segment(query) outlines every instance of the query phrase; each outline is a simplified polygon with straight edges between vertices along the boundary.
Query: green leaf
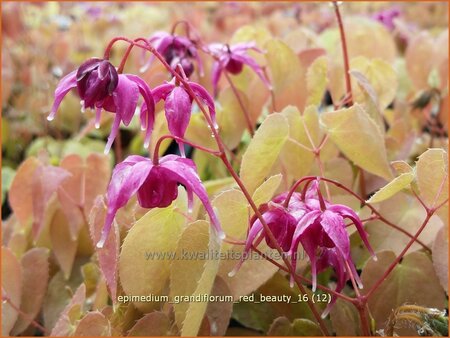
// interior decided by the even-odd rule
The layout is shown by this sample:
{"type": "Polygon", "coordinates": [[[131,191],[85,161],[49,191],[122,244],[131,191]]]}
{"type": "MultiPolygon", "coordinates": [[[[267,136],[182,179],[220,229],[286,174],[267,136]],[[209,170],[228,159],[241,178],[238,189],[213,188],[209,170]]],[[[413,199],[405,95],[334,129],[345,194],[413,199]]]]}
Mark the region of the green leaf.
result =
{"type": "Polygon", "coordinates": [[[9,190],[12,182],[16,173],[15,170],[9,167],[2,167],[1,172],[2,179],[1,186],[1,204],[3,205],[5,197],[9,190]]]}
{"type": "Polygon", "coordinates": [[[359,315],[355,306],[348,302],[338,299],[331,309],[330,313],[330,317],[333,328],[337,336],[361,336],[360,321],[359,315]]]}
{"type": "MultiPolygon", "coordinates": [[[[120,279],[124,292],[128,295],[137,295],[142,296],[153,295],[157,296],[165,294],[169,282],[170,266],[174,260],[171,256],[175,251],[178,240],[186,224],[186,220],[183,214],[187,212],[186,194],[182,188],[179,188],[179,196],[169,207],[153,209],[135,223],[128,233],[123,243],[119,259],[119,273],[120,279]],[[153,258],[148,255],[155,255],[153,258]]],[[[134,302],[134,305],[143,312],[148,312],[160,306],[159,302],[134,302]]]]}
{"type": "Polygon", "coordinates": [[[278,188],[279,187],[282,180],[282,174],[278,174],[270,177],[259,186],[255,191],[252,197],[253,200],[256,206],[258,206],[269,201],[271,199],[278,188]]]}
{"type": "Polygon", "coordinates": [[[417,183],[419,188],[420,196],[424,202],[429,207],[433,207],[438,205],[447,199],[448,199],[448,156],[446,151],[442,149],[429,149],[421,155],[416,163],[416,167],[417,183]]]}
{"type": "Polygon", "coordinates": [[[287,139],[289,131],[288,123],[285,117],[279,114],[275,114],[267,117],[257,131],[243,156],[240,173],[241,178],[251,195],[259,185],[263,182],[264,178],[268,176],[272,167],[277,159],[282,148],[287,139]]]}
{"type": "MultiPolygon", "coordinates": [[[[377,98],[380,110],[383,111],[394,100],[397,90],[398,85],[397,74],[390,64],[380,59],[374,59],[370,60],[362,56],[357,57],[352,59],[350,63],[350,68],[357,71],[364,76],[377,98]]],[[[359,102],[365,102],[365,92],[367,88],[362,88],[356,85],[351,88],[353,89],[354,101],[359,102]]]]}
{"type": "Polygon", "coordinates": [[[378,203],[387,199],[395,195],[395,194],[408,187],[415,177],[414,173],[410,172],[408,173],[404,173],[394,179],[386,185],[378,190],[366,203],[378,203]]]}
{"type": "Polygon", "coordinates": [[[323,113],[321,116],[321,121],[332,140],[347,157],[357,165],[371,173],[391,181],[392,176],[387,159],[386,149],[383,136],[377,125],[368,115],[359,104],[355,104],[354,106],[336,111],[323,113]]]}
{"type": "Polygon", "coordinates": [[[297,179],[310,173],[310,171],[314,162],[314,153],[304,148],[306,147],[312,149],[311,139],[316,147],[319,145],[319,122],[317,109],[313,106],[307,107],[303,115],[301,115],[298,109],[292,106],[288,106],[280,113],[287,118],[289,125],[289,137],[282,149],[280,156],[282,162],[289,176],[287,180],[289,182],[293,179],[297,179]],[[310,134],[311,140],[308,136],[308,132],[310,134]]]}
{"type": "MultiPolygon", "coordinates": [[[[442,309],[446,307],[446,298],[445,293],[440,284],[435,272],[431,261],[426,254],[418,252],[414,252],[405,256],[401,262],[394,269],[371,296],[368,301],[369,309],[375,320],[377,329],[382,329],[393,310],[404,303],[415,304],[426,307],[442,309]]],[[[363,270],[361,275],[364,287],[363,292],[367,292],[383,275],[390,264],[395,260],[396,256],[393,252],[385,251],[377,254],[378,261],[369,260],[363,270]]]]}
{"type": "Polygon", "coordinates": [[[319,106],[324,96],[328,82],[327,76],[328,66],[327,58],[325,56],[321,56],[316,59],[309,67],[306,74],[307,88],[308,97],[307,100],[306,105],[312,105],[319,106]]]}
{"type": "Polygon", "coordinates": [[[285,317],[279,317],[273,322],[267,334],[270,336],[321,336],[323,335],[318,325],[310,320],[306,319],[295,319],[292,323],[285,317]]]}
{"type": "Polygon", "coordinates": [[[271,75],[274,97],[274,102],[272,102],[275,111],[279,111],[289,105],[293,105],[300,109],[304,108],[306,100],[306,95],[301,95],[298,93],[306,93],[305,69],[301,65],[298,57],[290,47],[280,40],[272,39],[267,42],[265,48],[267,52],[266,57],[271,75]]]}
{"type": "MultiPolygon", "coordinates": [[[[212,203],[224,232],[231,238],[243,240],[245,239],[248,227],[249,209],[247,200],[242,192],[236,189],[231,189],[223,192],[216,196],[212,202],[212,203]]],[[[222,242],[222,249],[231,248],[233,244],[222,242]]]]}
{"type": "MultiPolygon", "coordinates": [[[[211,227],[209,222],[200,220],[190,224],[184,231],[178,243],[176,253],[178,257],[186,257],[186,259],[174,260],[170,268],[170,295],[172,299],[178,296],[187,296],[191,297],[209,295],[212,289],[219,265],[220,251],[220,244],[214,236],[210,236],[211,227]]],[[[196,336],[202,323],[207,307],[209,301],[196,301],[194,297],[192,301],[188,301],[174,302],[175,319],[178,327],[181,329],[181,336],[196,336]]]]}

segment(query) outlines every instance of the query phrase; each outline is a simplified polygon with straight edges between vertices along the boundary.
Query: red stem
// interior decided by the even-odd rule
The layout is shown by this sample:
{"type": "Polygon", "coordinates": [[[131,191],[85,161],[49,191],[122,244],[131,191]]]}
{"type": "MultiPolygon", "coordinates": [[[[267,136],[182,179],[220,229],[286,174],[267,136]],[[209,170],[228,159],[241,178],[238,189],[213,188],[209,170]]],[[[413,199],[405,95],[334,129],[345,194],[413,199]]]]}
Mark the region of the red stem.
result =
{"type": "Polygon", "coordinates": [[[243,103],[238,91],[231,79],[227,71],[225,69],[224,73],[227,80],[234,94],[237,99],[245,118],[247,126],[247,128],[251,136],[253,136],[255,132],[248,112],[244,104],[243,103]]]}
{"type": "Polygon", "coordinates": [[[347,94],[349,98],[349,102],[348,100],[349,105],[352,105],[352,101],[351,97],[352,93],[351,82],[349,70],[349,59],[347,47],[346,38],[345,32],[342,19],[337,1],[333,1],[334,9],[335,7],[335,12],[338,23],[340,33],[342,48],[344,63],[345,74],[346,90],[347,94]]]}
{"type": "Polygon", "coordinates": [[[400,261],[409,249],[428,223],[430,219],[434,212],[434,210],[427,210],[427,215],[422,224],[414,236],[409,242],[399,255],[380,278],[365,295],[367,299],[370,297],[389,275],[393,270],[399,263],[400,261]]]}
{"type": "Polygon", "coordinates": [[[168,134],[160,137],[157,142],[155,146],[153,158],[153,162],[156,166],[159,162],[159,149],[162,142],[164,140],[169,138],[189,145],[193,147],[216,156],[220,156],[220,152],[207,148],[189,141],[183,138],[176,136],[168,134]]]}

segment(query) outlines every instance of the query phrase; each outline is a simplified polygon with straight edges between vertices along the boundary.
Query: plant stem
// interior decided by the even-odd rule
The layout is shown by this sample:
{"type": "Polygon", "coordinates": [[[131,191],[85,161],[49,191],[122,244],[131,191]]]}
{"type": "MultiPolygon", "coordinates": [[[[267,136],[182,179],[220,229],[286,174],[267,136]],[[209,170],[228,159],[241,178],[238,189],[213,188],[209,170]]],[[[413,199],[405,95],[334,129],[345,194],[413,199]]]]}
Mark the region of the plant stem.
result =
{"type": "Polygon", "coordinates": [[[339,8],[337,1],[333,1],[333,3],[338,24],[340,33],[342,49],[344,62],[345,78],[347,96],[350,98],[347,104],[352,105],[352,101],[351,97],[352,93],[351,82],[349,70],[349,59],[345,32],[343,23],[339,8]]]}
{"type": "Polygon", "coordinates": [[[379,279],[365,295],[367,299],[370,297],[389,275],[397,265],[409,249],[428,223],[430,219],[434,212],[434,210],[427,210],[427,214],[422,224],[414,236],[413,239],[410,240],[406,246],[394,261],[379,279]]]}
{"type": "Polygon", "coordinates": [[[168,134],[160,137],[157,142],[155,146],[153,157],[154,164],[157,165],[159,162],[159,149],[162,142],[163,141],[167,139],[172,139],[189,145],[193,147],[213,155],[216,156],[220,156],[220,152],[210,149],[189,141],[183,138],[176,136],[168,134]]]}
{"type": "MultiPolygon", "coordinates": [[[[366,206],[370,208],[373,214],[376,214],[378,217],[378,219],[387,225],[401,232],[412,239],[414,239],[414,236],[402,228],[389,221],[381,215],[379,211],[375,209],[372,205],[368,204],[365,200],[351,190],[340,183],[336,181],[326,178],[321,177],[323,178],[320,179],[327,182],[329,182],[342,189],[352,195],[360,201],[363,206],[366,206]]],[[[421,241],[417,238],[415,238],[415,242],[419,244],[425,249],[431,253],[431,249],[421,241]]]]}
{"type": "Polygon", "coordinates": [[[224,73],[227,80],[240,106],[245,118],[247,126],[247,128],[251,136],[253,136],[255,132],[251,121],[250,116],[239,94],[239,93],[227,71],[225,69],[224,73]]]}

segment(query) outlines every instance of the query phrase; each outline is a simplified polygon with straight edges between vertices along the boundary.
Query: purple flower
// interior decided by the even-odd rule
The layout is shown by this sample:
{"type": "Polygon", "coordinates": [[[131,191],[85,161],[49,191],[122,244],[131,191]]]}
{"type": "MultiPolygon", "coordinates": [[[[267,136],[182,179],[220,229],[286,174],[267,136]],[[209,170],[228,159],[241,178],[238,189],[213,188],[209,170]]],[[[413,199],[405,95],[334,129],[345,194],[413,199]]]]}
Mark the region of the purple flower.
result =
{"type": "Polygon", "coordinates": [[[137,194],[139,204],[145,208],[166,207],[170,205],[177,197],[178,192],[177,188],[178,184],[182,184],[186,188],[188,199],[188,206],[191,211],[193,200],[193,194],[195,193],[203,204],[209,216],[214,229],[220,238],[224,238],[224,233],[210,203],[205,189],[197,173],[195,164],[192,160],[174,155],[169,155],[162,157],[156,165],[150,159],[134,155],[128,157],[121,163],[115,167],[107,192],[108,208],[101,239],[97,244],[98,247],[103,247],[112,225],[116,213],[121,207],[125,206],[132,196],[137,194]]]}
{"type": "MultiPolygon", "coordinates": [[[[172,135],[183,138],[186,130],[190,121],[193,99],[189,94],[182,84],[177,84],[174,78],[170,83],[166,83],[154,88],[153,95],[156,104],[161,100],[165,100],[165,113],[168,124],[168,128],[172,135]]],[[[214,101],[205,88],[198,84],[197,83],[188,81],[189,86],[197,97],[208,107],[212,121],[217,129],[216,116],[214,101]]],[[[144,113],[148,110],[145,102],[140,110],[144,113]]],[[[184,147],[179,142],[181,152],[184,157],[184,147]]]]}
{"type": "MultiPolygon", "coordinates": [[[[186,37],[171,34],[162,31],[154,33],[148,40],[154,47],[164,58],[169,65],[175,70],[177,65],[180,63],[187,77],[188,77],[194,72],[194,66],[192,60],[196,60],[201,76],[203,73],[203,68],[201,60],[198,53],[197,48],[193,41],[186,37]]],[[[153,54],[148,60],[146,64],[141,68],[141,72],[146,71],[154,59],[153,54]]]]}
{"type": "MultiPolygon", "coordinates": [[[[296,224],[296,219],[280,204],[273,202],[269,202],[268,204],[262,205],[259,209],[266,223],[270,229],[280,247],[284,252],[288,252],[290,249],[296,224]]],[[[261,222],[255,215],[251,221],[252,225],[248,234],[242,258],[233,270],[229,274],[230,277],[235,275],[241,266],[249,252],[252,246],[256,246],[265,238],[267,245],[272,248],[276,248],[276,247],[265,232],[261,222]]]]}
{"type": "Polygon", "coordinates": [[[394,23],[395,18],[399,17],[401,14],[400,10],[397,8],[391,8],[389,9],[383,10],[373,14],[372,17],[374,20],[378,21],[382,24],[389,30],[391,30],[391,31],[395,29],[395,21],[394,23]]]}
{"type": "Polygon", "coordinates": [[[154,121],[155,105],[152,93],[145,81],[135,75],[129,74],[117,74],[115,67],[110,64],[109,61],[96,58],[92,58],[84,63],[76,70],[70,73],[61,79],[55,91],[55,98],[51,112],[47,118],[49,121],[53,120],[62,100],[69,91],[76,88],[81,99],[82,113],[86,108],[95,109],[96,113],[96,119],[95,124],[97,129],[99,126],[102,109],[116,114],[114,119],[112,128],[105,149],[105,153],[108,153],[115,138],[118,132],[121,120],[127,127],[135,113],[139,98],[139,94],[143,97],[147,110],[140,113],[141,123],[141,128],[146,131],[146,144],[148,144],[153,126],[154,121]]]}
{"type": "Polygon", "coordinates": [[[215,94],[217,94],[217,86],[221,75],[224,70],[235,75],[241,73],[244,65],[248,65],[261,79],[269,89],[271,89],[271,85],[266,77],[262,68],[258,65],[254,59],[247,54],[248,50],[253,50],[260,53],[264,52],[255,46],[257,45],[253,42],[248,42],[246,43],[239,43],[231,46],[217,43],[212,44],[207,47],[217,58],[217,61],[214,63],[212,73],[212,80],[215,94]]]}
{"type": "MultiPolygon", "coordinates": [[[[329,267],[333,268],[337,277],[336,291],[340,292],[352,273],[360,288],[362,285],[350,255],[350,241],[346,228],[345,219],[349,219],[356,227],[362,240],[373,256],[375,255],[369,243],[362,223],[357,214],[350,208],[344,205],[333,204],[323,199],[319,189],[319,180],[314,180],[304,194],[294,192],[291,197],[286,208],[285,204],[288,193],[284,193],[274,198],[268,205],[261,208],[262,215],[281,248],[291,259],[292,266],[296,268],[298,247],[300,243],[310,260],[313,292],[317,285],[317,274],[329,267]]],[[[254,219],[246,241],[243,258],[229,275],[235,274],[253,245],[258,245],[264,236],[268,242],[268,237],[259,219],[254,219]]],[[[291,285],[293,285],[293,279],[291,275],[291,285]]]]}

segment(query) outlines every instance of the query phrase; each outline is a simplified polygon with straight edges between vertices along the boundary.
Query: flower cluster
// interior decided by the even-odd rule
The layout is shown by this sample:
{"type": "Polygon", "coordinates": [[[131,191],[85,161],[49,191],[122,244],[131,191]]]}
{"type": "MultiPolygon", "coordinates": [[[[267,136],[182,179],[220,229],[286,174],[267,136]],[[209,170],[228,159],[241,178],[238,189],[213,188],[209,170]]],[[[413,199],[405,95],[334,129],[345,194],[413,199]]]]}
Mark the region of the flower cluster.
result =
{"type": "MultiPolygon", "coordinates": [[[[297,253],[300,243],[311,262],[312,288],[314,292],[317,286],[317,274],[328,267],[333,267],[337,277],[336,292],[340,292],[344,287],[351,274],[362,289],[362,285],[350,255],[350,242],[345,219],[350,220],[355,226],[368,250],[374,255],[362,223],[357,214],[350,208],[344,205],[330,203],[323,198],[319,186],[319,179],[313,181],[308,188],[301,193],[295,192],[291,195],[284,193],[276,197],[271,201],[260,208],[263,218],[274,237],[277,243],[272,243],[260,220],[254,218],[247,238],[243,257],[247,257],[247,254],[253,245],[258,245],[264,237],[269,247],[274,248],[278,245],[291,259],[292,265],[295,269],[297,261],[297,253]]],[[[243,263],[242,259],[229,275],[234,275],[243,263]]],[[[291,275],[291,286],[294,279],[291,275]]]]}

